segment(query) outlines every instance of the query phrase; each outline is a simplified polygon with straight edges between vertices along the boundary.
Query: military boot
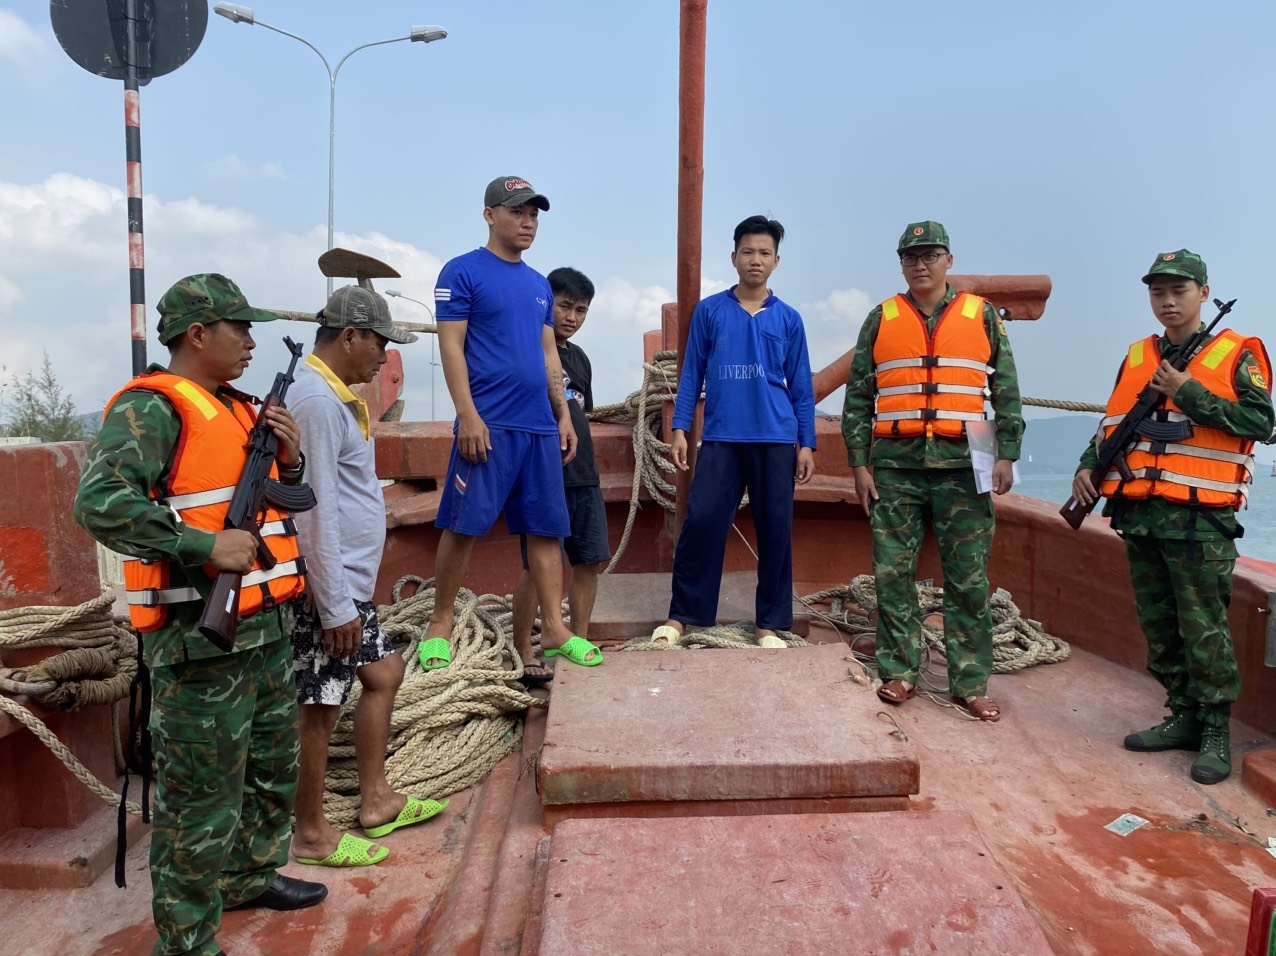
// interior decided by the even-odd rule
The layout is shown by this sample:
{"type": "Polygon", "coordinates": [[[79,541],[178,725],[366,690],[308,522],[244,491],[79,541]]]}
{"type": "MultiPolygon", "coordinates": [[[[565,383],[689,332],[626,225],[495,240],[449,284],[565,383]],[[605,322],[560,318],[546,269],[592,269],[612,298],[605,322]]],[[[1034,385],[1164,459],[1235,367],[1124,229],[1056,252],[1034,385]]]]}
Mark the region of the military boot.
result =
{"type": "Polygon", "coordinates": [[[1124,739],[1124,747],[1128,750],[1139,752],[1156,752],[1174,749],[1197,750],[1201,745],[1202,724],[1195,713],[1186,711],[1175,711],[1155,727],[1127,735],[1124,739]]]}
{"type": "Polygon", "coordinates": [[[1219,720],[1206,719],[1202,730],[1199,754],[1191,766],[1191,778],[1198,783],[1209,785],[1218,783],[1226,779],[1231,773],[1230,748],[1230,734],[1226,714],[1219,720]]]}

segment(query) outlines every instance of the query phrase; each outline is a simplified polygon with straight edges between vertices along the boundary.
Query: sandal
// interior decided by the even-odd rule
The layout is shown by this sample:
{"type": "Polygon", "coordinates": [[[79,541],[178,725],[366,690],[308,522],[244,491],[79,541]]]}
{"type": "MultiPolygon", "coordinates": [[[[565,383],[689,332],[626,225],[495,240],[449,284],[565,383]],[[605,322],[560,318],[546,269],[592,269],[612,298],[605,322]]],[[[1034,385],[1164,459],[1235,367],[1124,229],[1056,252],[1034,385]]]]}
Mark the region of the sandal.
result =
{"type": "Polygon", "coordinates": [[[554,672],[541,661],[537,660],[530,664],[523,663],[524,673],[519,680],[526,685],[542,685],[552,682],[554,678],[554,672]]]}
{"type": "Polygon", "coordinates": [[[987,696],[977,696],[963,697],[953,696],[954,702],[965,709],[975,717],[982,721],[995,722],[999,720],[1001,715],[1000,709],[997,703],[987,696]]]}
{"type": "Polygon", "coordinates": [[[557,648],[543,649],[543,653],[546,658],[561,656],[578,665],[588,667],[596,666],[602,663],[602,651],[587,640],[578,636],[571,636],[564,644],[557,648]]]}
{"type": "Polygon", "coordinates": [[[296,857],[297,862],[301,864],[328,867],[359,867],[373,865],[382,861],[389,855],[389,849],[362,838],[346,833],[341,836],[337,848],[324,859],[296,857]]]}
{"type": "Polygon", "coordinates": [[[877,696],[884,702],[897,705],[915,697],[918,691],[917,685],[910,685],[901,679],[893,679],[880,686],[877,690],[877,696]]]}
{"type": "Polygon", "coordinates": [[[423,639],[418,646],[418,656],[422,669],[428,671],[447,667],[451,662],[451,651],[449,638],[444,636],[423,639]]]}
{"type": "Polygon", "coordinates": [[[682,640],[682,632],[676,628],[669,625],[659,625],[652,633],[649,639],[652,643],[657,643],[666,644],[671,647],[679,645],[682,640]]]}

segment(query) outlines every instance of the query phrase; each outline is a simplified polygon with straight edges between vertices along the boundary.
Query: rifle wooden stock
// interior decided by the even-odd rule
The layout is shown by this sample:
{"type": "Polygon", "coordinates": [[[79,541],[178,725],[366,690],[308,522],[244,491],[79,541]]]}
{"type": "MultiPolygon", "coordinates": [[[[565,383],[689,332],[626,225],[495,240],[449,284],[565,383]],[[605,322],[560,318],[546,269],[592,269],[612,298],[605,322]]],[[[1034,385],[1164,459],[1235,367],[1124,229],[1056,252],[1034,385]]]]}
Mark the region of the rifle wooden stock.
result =
{"type": "Polygon", "coordinates": [[[223,570],[216,577],[212,591],[199,620],[198,629],[203,636],[224,652],[229,652],[234,648],[237,632],[239,595],[242,587],[242,574],[223,570]]]}
{"type": "Polygon", "coordinates": [[[1097,501],[1087,505],[1083,504],[1071,495],[1059,512],[1066,522],[1075,530],[1079,530],[1084,520],[1093,510],[1097,501]]]}

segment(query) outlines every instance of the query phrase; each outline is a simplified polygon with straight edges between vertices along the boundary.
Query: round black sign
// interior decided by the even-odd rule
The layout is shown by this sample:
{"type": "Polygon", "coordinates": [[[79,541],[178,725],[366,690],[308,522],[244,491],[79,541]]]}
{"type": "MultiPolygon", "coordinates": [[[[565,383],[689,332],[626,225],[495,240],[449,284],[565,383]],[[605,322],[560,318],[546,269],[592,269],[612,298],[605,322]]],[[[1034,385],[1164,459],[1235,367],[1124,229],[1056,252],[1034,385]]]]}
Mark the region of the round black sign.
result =
{"type": "Polygon", "coordinates": [[[53,29],[61,46],[70,58],[87,71],[111,79],[126,79],[128,71],[130,45],[135,52],[132,65],[140,83],[172,72],[189,60],[202,40],[207,27],[208,9],[206,0],[50,0],[50,13],[53,29]]]}

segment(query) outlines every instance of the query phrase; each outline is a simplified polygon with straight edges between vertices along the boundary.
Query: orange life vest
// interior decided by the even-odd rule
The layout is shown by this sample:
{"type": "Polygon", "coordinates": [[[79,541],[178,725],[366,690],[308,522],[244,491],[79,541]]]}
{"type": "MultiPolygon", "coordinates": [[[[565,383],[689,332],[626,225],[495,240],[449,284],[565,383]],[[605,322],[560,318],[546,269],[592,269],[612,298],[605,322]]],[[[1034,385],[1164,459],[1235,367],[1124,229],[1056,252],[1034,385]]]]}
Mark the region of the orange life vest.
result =
{"type": "MultiPolygon", "coordinates": [[[[246,441],[256,417],[248,403],[232,396],[230,408],[190,380],[166,372],[146,373],[128,382],[108,403],[108,409],[125,391],[140,390],[158,393],[168,400],[181,418],[181,431],[164,488],[151,489],[151,498],[170,508],[181,522],[211,532],[223,530],[231,497],[247,460],[246,441]]],[[[206,566],[204,578],[192,569],[177,572],[186,582],[178,583],[171,562],[127,558],[122,562],[131,622],[141,632],[155,631],[165,623],[168,605],[206,600],[216,570],[206,566]]],[[[303,593],[305,564],[298,551],[295,526],[288,514],[268,505],[262,518],[261,535],[278,564],[267,571],[257,561],[244,577],[238,606],[241,619],[303,593]]],[[[271,478],[279,477],[272,463],[271,478]]]]}
{"type": "MultiPolygon", "coordinates": [[[[1122,482],[1119,471],[1113,470],[1102,481],[1100,495],[1129,499],[1145,499],[1155,495],[1171,502],[1204,506],[1241,508],[1246,500],[1254,466],[1252,451],[1255,441],[1225,434],[1222,430],[1192,422],[1192,436],[1177,442],[1154,442],[1141,438],[1126,455],[1126,464],[1136,478],[1122,482]]],[[[1250,350],[1261,370],[1263,385],[1270,391],[1271,365],[1261,341],[1225,329],[1203,347],[1189,363],[1187,371],[1211,393],[1235,403],[1238,399],[1234,376],[1243,351],[1250,350]]],[[[1115,389],[1108,402],[1100,431],[1106,437],[1121,423],[1160,364],[1159,336],[1153,335],[1131,344],[1115,389]]],[[[1188,419],[1169,398],[1157,420],[1176,422],[1188,419]]]]}
{"type": "Polygon", "coordinates": [[[881,304],[881,321],[873,347],[876,384],[874,436],[889,438],[938,435],[949,438],[961,438],[966,422],[986,419],[985,400],[989,395],[988,378],[994,370],[988,365],[992,350],[983,319],[984,298],[962,291],[950,302],[931,334],[921,314],[904,295],[896,295],[881,304]]]}

